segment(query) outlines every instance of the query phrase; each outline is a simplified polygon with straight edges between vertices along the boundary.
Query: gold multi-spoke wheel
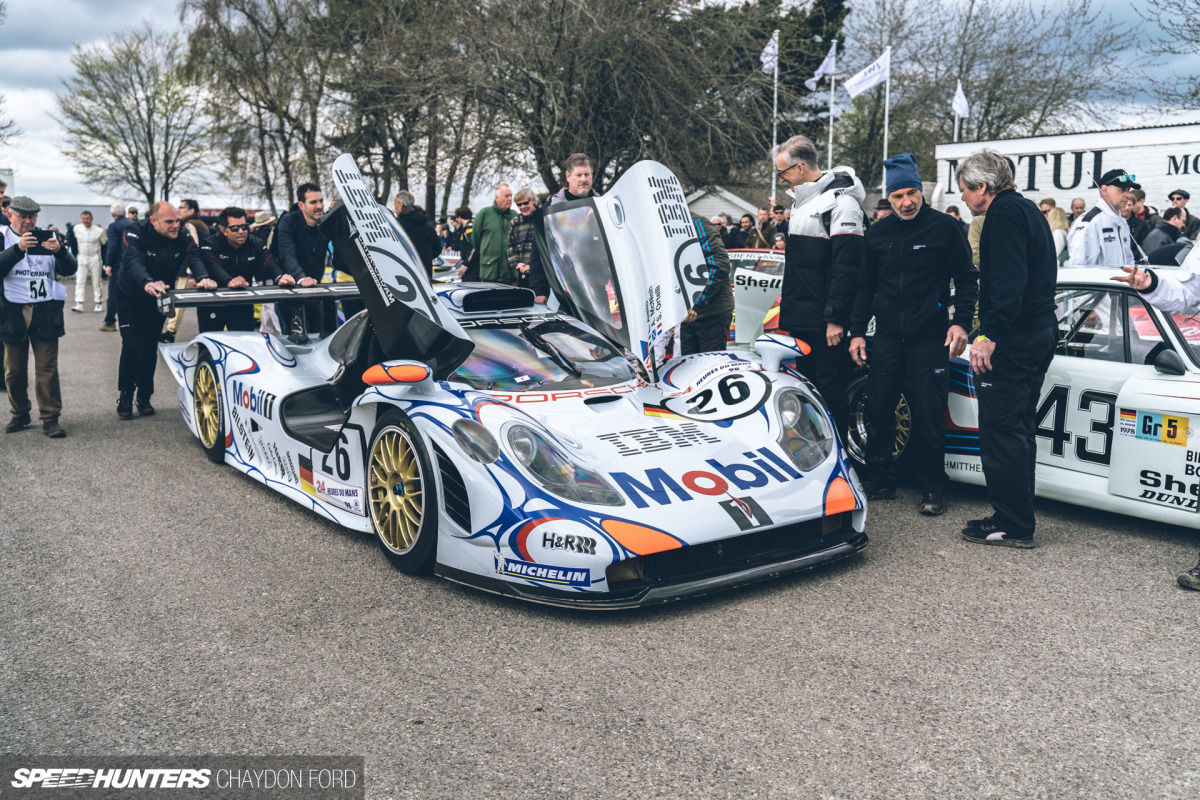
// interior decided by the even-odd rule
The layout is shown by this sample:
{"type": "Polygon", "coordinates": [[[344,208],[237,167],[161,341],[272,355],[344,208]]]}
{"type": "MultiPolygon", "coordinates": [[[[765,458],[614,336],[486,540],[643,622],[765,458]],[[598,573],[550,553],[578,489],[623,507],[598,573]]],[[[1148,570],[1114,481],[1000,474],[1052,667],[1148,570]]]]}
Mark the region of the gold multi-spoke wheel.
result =
{"type": "MultiPolygon", "coordinates": [[[[850,412],[850,420],[844,441],[849,454],[854,461],[860,464],[866,464],[867,447],[868,409],[867,376],[864,375],[852,381],[848,389],[850,412]]],[[[902,460],[912,433],[912,421],[911,410],[902,392],[894,412],[896,433],[893,448],[893,461],[902,460]]]]}
{"type": "Polygon", "coordinates": [[[224,460],[224,437],[221,401],[215,367],[209,352],[203,351],[196,369],[193,385],[193,408],[200,442],[210,460],[221,464],[224,460]]]}
{"type": "Polygon", "coordinates": [[[414,572],[425,571],[431,564],[435,553],[436,515],[430,465],[418,432],[409,418],[397,410],[390,410],[382,415],[373,436],[367,460],[368,506],[374,528],[386,553],[396,566],[405,571],[414,572]]]}

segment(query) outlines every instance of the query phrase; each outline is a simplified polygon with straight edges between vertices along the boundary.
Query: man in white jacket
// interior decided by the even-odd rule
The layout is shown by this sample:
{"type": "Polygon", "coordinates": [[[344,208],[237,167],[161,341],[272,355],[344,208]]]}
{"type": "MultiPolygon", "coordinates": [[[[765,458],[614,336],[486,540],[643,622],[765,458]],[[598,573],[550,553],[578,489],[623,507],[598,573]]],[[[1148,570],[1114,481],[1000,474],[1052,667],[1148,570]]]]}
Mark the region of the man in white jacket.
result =
{"type": "MultiPolygon", "coordinates": [[[[1115,276],[1112,280],[1129,284],[1154,306],[1169,313],[1193,311],[1200,307],[1200,246],[1191,250],[1178,271],[1160,274],[1149,269],[1141,270],[1134,267],[1122,267],[1124,274],[1115,276]]],[[[1200,590],[1200,563],[1195,567],[1178,577],[1178,583],[1187,589],[1200,590]]]]}
{"type": "Polygon", "coordinates": [[[76,274],[75,301],[72,311],[81,313],[85,310],[83,304],[86,294],[86,290],[89,276],[93,284],[94,312],[104,311],[103,300],[103,290],[101,281],[103,248],[106,242],[106,231],[94,223],[92,212],[85,210],[80,215],[81,225],[75,228],[75,234],[78,245],[78,270],[76,274]]]}
{"type": "Polygon", "coordinates": [[[1073,222],[1068,234],[1068,266],[1110,266],[1131,265],[1135,262],[1132,238],[1127,221],[1118,212],[1132,189],[1139,189],[1140,185],[1135,182],[1135,178],[1119,168],[1103,173],[1099,181],[1100,200],[1094,207],[1073,222]]]}

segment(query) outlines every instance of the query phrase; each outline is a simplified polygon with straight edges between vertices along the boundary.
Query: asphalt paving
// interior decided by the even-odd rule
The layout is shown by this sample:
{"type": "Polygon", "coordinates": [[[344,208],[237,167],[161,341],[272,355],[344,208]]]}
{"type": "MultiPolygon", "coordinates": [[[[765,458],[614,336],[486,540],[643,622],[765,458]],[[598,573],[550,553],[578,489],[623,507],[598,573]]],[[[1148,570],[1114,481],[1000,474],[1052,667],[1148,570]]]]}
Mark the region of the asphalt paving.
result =
{"type": "Polygon", "coordinates": [[[365,756],[369,798],[1082,798],[1195,798],[1200,791],[1200,593],[1179,589],[1174,577],[1195,563],[1200,536],[1192,530],[1041,500],[1037,550],[980,547],[960,539],[961,520],[986,513],[983,489],[955,485],[944,518],[920,517],[915,489],[871,508],[866,551],[835,566],[703,599],[634,612],[580,613],[533,606],[393,570],[371,537],[337,528],[229,468],[211,465],[180,419],[171,377],[160,363],[155,417],[120,422],[115,415],[118,334],[98,332],[101,314],[69,314],[60,357],[67,439],[50,441],[35,428],[0,438],[0,549],[0,753],[89,755],[292,754],[365,756]]]}

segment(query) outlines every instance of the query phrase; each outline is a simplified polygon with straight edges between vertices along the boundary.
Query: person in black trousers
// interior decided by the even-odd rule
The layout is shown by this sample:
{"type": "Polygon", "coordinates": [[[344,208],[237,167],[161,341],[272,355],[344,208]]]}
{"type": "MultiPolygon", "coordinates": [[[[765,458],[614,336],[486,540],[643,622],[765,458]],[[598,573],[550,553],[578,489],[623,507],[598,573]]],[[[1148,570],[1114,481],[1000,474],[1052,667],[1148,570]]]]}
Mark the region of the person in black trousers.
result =
{"type": "Polygon", "coordinates": [[[184,267],[190,268],[199,288],[216,289],[218,284],[209,278],[199,253],[190,236],[180,236],[180,219],[174,206],[168,201],[157,201],[151,208],[147,219],[130,224],[123,234],[124,247],[119,276],[121,286],[117,316],[122,345],[119,363],[117,412],[120,419],[131,420],[135,389],[138,414],[146,417],[156,412],[150,403],[158,357],[157,347],[165,321],[157,307],[157,298],[175,284],[176,277],[184,267]]]}
{"type": "Polygon", "coordinates": [[[850,325],[850,355],[859,366],[868,363],[866,329],[873,315],[876,324],[870,359],[867,454],[870,477],[866,489],[869,500],[892,499],[897,480],[893,458],[895,435],[895,409],[903,389],[912,413],[912,447],[915,476],[922,490],[921,513],[931,517],[945,512],[944,490],[948,482],[944,461],[944,429],[948,390],[948,361],[964,352],[978,293],[978,274],[972,263],[970,248],[955,219],[928,206],[924,201],[920,176],[913,155],[904,153],[885,160],[887,198],[893,213],[870,228],[865,237],[857,294],[850,325]],[[949,319],[951,280],[955,286],[953,321],[949,319]]]}
{"type": "MultiPolygon", "coordinates": [[[[222,289],[248,289],[254,282],[277,281],[282,285],[289,285],[295,281],[289,276],[283,281],[277,262],[258,238],[250,236],[246,210],[231,206],[222,210],[218,218],[217,231],[201,240],[200,252],[209,276],[222,289]]],[[[241,303],[225,306],[214,306],[197,309],[199,332],[228,330],[233,331],[254,331],[257,327],[252,304],[241,303]]]]}
{"type": "Polygon", "coordinates": [[[1054,354],[1058,336],[1055,293],[1058,266],[1050,227],[1036,205],[1016,192],[1012,172],[1004,156],[985,149],[968,157],[960,164],[957,176],[962,198],[975,215],[985,215],[980,242],[980,329],[969,351],[978,395],[981,459],[989,497],[995,513],[983,519],[968,521],[962,532],[965,539],[983,544],[1028,548],[1034,547],[1035,518],[1033,504],[1036,465],[1035,414],[1045,376],[1054,354]]]}

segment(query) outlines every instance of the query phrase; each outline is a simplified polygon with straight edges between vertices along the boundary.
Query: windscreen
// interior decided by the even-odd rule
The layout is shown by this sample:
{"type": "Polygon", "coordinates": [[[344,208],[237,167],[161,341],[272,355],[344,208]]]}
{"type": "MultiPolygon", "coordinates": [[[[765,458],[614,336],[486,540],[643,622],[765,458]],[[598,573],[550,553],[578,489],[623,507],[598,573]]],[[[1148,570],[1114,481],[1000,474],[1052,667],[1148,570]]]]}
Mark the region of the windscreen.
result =
{"type": "Polygon", "coordinates": [[[463,320],[463,327],[475,344],[473,352],[450,379],[460,380],[477,389],[488,391],[562,390],[599,387],[624,382],[635,378],[631,365],[609,342],[595,332],[579,324],[557,317],[535,317],[526,319],[463,320]]]}
{"type": "Polygon", "coordinates": [[[561,286],[583,320],[609,338],[629,349],[629,335],[619,306],[616,279],[612,268],[610,251],[596,217],[596,208],[589,203],[561,210],[555,208],[545,216],[545,230],[553,270],[561,286]]]}

